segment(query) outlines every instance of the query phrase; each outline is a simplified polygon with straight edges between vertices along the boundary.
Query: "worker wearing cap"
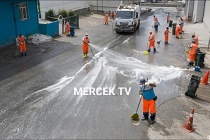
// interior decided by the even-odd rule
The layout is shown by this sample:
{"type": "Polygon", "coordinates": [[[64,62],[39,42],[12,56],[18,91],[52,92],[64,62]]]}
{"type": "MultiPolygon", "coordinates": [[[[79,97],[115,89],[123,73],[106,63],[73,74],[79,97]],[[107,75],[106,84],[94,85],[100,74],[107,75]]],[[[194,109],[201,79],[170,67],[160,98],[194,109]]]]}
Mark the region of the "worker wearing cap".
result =
{"type": "Polygon", "coordinates": [[[196,45],[200,44],[198,42],[198,36],[194,34],[193,36],[192,34],[192,40],[194,40],[196,45]]]}
{"type": "Polygon", "coordinates": [[[20,34],[19,33],[18,40],[19,48],[21,56],[25,55],[26,56],[27,55],[26,50],[26,46],[25,39],[24,35],[20,34]]]}
{"type": "Polygon", "coordinates": [[[170,43],[168,43],[169,32],[169,28],[167,26],[164,32],[164,36],[165,42],[166,45],[170,43]]]}
{"type": "Polygon", "coordinates": [[[155,34],[150,31],[149,36],[149,47],[148,45],[149,49],[148,47],[148,52],[150,52],[150,49],[153,48],[154,50],[154,52],[156,52],[155,43],[155,34]]]}
{"type": "Polygon", "coordinates": [[[86,32],[85,37],[84,36],[82,42],[83,40],[83,55],[84,53],[83,57],[87,57],[88,56],[87,53],[88,55],[88,50],[89,44],[87,43],[90,43],[89,38],[87,33],[86,32]]]}
{"type": "Polygon", "coordinates": [[[198,47],[198,45],[196,45],[194,40],[193,40],[190,46],[189,51],[189,58],[188,56],[189,62],[188,67],[193,66],[196,54],[198,47]]]}
{"type": "Polygon", "coordinates": [[[149,119],[149,114],[150,112],[150,124],[154,124],[155,123],[156,111],[156,105],[155,101],[157,100],[157,97],[154,91],[153,87],[156,87],[156,84],[154,83],[147,83],[146,85],[146,81],[144,78],[140,79],[140,88],[139,92],[141,100],[143,97],[143,116],[144,116],[142,120],[142,121],[147,120],[149,119]]]}
{"type": "Polygon", "coordinates": [[[108,25],[109,14],[107,12],[104,19],[105,24],[104,22],[104,25],[108,25]]]}

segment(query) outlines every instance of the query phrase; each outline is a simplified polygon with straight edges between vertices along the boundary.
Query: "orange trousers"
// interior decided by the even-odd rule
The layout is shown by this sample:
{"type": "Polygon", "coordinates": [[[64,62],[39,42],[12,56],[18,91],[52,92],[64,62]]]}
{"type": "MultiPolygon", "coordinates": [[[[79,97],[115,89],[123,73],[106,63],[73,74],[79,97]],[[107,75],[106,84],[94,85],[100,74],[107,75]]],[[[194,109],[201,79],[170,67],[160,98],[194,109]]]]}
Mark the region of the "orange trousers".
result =
{"type": "Polygon", "coordinates": [[[165,35],[165,42],[168,42],[168,35],[165,35]]]}
{"type": "Polygon", "coordinates": [[[83,54],[87,54],[88,52],[88,45],[83,45],[83,54]]]}
{"type": "Polygon", "coordinates": [[[19,45],[19,49],[21,53],[24,52],[26,52],[26,44],[24,43],[20,44],[19,45]]]}
{"type": "Polygon", "coordinates": [[[150,41],[149,44],[149,50],[151,47],[155,48],[155,41],[150,41]]]}
{"type": "Polygon", "coordinates": [[[156,105],[154,100],[153,99],[151,100],[145,100],[143,97],[143,113],[149,113],[150,111],[150,114],[156,114],[156,105]]]}

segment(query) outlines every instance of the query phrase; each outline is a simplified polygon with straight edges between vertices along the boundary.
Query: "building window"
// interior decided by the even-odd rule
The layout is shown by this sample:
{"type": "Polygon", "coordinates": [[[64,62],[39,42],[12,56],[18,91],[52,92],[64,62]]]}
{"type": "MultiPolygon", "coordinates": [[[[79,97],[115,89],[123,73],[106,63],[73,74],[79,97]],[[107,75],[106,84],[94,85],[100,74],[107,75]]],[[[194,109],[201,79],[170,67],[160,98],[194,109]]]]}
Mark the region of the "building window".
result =
{"type": "Polygon", "coordinates": [[[20,16],[20,20],[22,21],[23,20],[27,20],[28,19],[27,10],[27,3],[21,3],[19,4],[20,16]]]}

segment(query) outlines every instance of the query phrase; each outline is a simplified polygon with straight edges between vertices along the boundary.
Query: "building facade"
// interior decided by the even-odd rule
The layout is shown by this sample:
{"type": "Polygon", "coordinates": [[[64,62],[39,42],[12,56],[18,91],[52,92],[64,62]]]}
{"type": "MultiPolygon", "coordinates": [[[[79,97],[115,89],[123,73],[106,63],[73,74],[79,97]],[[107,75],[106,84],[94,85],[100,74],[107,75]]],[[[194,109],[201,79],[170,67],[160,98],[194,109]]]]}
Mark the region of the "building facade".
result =
{"type": "Polygon", "coordinates": [[[210,32],[210,17],[209,19],[210,11],[210,1],[208,0],[185,0],[186,5],[185,8],[185,13],[189,20],[195,23],[200,22],[204,22],[204,23],[210,32]]]}
{"type": "Polygon", "coordinates": [[[39,31],[39,22],[37,6],[37,0],[1,0],[0,3],[0,16],[1,20],[0,25],[0,47],[6,46],[6,45],[14,43],[16,37],[20,34],[22,34],[27,37],[28,36],[32,34],[40,32],[39,31]]]}

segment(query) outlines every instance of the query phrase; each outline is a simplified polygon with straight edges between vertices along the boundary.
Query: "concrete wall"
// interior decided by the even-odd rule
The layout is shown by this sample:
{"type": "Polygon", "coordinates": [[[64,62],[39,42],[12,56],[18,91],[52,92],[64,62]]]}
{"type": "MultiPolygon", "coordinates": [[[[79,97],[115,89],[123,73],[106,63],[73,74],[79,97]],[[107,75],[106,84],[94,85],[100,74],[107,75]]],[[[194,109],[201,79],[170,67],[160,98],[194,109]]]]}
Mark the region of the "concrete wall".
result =
{"type": "MultiPolygon", "coordinates": [[[[117,7],[121,4],[121,1],[119,0],[110,1],[108,0],[90,0],[92,1],[88,1],[89,6],[90,4],[91,10],[96,10],[108,12],[106,11],[116,11],[117,7]]],[[[122,0],[122,3],[125,4],[136,2],[139,2],[139,0],[122,0]]]]}
{"type": "Polygon", "coordinates": [[[45,24],[41,23],[39,25],[39,32],[42,34],[48,35],[53,37],[59,35],[59,21],[53,21],[55,22],[45,24]]]}
{"type": "Polygon", "coordinates": [[[191,19],[192,21],[194,7],[194,0],[188,0],[186,3],[186,15],[190,21],[191,19]]]}
{"type": "Polygon", "coordinates": [[[77,0],[79,1],[74,0],[76,1],[60,0],[40,0],[40,6],[41,12],[44,11],[49,11],[47,10],[52,9],[57,13],[59,10],[60,9],[70,10],[75,11],[79,9],[87,8],[88,6],[88,5],[87,1],[83,1],[77,0]]]}
{"type": "Polygon", "coordinates": [[[6,1],[0,1],[0,16],[1,20],[0,25],[0,47],[15,43],[14,42],[14,39],[20,34],[22,34],[26,36],[26,37],[39,31],[38,18],[37,5],[36,0],[12,0],[8,1],[4,0],[6,1]],[[28,13],[28,19],[23,21],[20,20],[20,13],[18,5],[20,1],[23,2],[27,2],[28,8],[27,7],[28,13]]]}
{"type": "Polygon", "coordinates": [[[205,6],[204,15],[203,21],[206,26],[210,32],[210,1],[208,0],[206,0],[205,6]]]}
{"type": "Polygon", "coordinates": [[[195,0],[194,3],[193,18],[193,20],[192,21],[196,23],[197,22],[202,22],[203,20],[204,10],[205,4],[205,0],[195,0]]]}

